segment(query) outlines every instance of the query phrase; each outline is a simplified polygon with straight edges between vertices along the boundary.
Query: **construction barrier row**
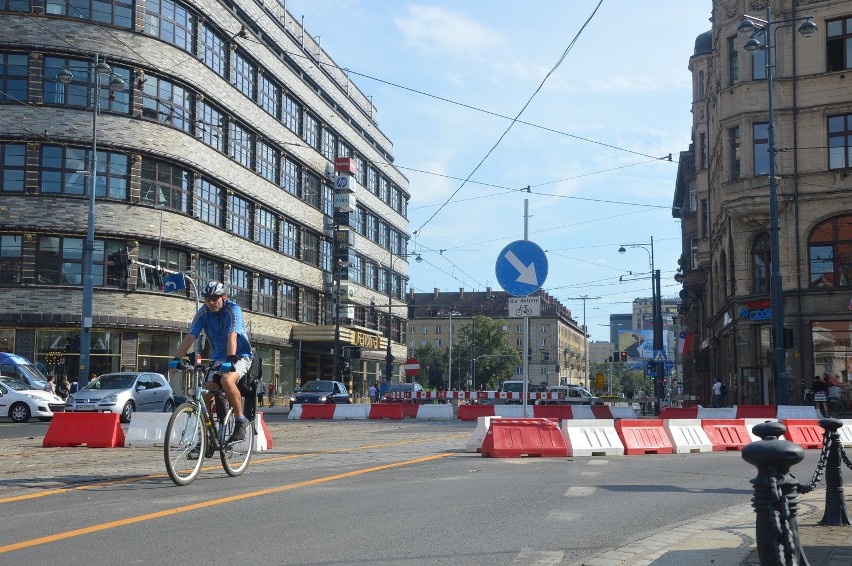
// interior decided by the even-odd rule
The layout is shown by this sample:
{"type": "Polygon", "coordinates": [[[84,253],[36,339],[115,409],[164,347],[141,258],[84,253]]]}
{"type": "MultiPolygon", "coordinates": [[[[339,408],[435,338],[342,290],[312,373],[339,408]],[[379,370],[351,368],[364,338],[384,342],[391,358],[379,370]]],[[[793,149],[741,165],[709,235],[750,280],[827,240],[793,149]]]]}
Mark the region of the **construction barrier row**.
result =
{"type": "Polygon", "coordinates": [[[424,405],[409,403],[376,403],[372,404],[295,404],[289,414],[288,419],[303,420],[319,419],[330,420],[352,420],[383,419],[400,420],[406,417],[419,419],[442,420],[450,420],[454,418],[452,405],[446,404],[424,405]]]}

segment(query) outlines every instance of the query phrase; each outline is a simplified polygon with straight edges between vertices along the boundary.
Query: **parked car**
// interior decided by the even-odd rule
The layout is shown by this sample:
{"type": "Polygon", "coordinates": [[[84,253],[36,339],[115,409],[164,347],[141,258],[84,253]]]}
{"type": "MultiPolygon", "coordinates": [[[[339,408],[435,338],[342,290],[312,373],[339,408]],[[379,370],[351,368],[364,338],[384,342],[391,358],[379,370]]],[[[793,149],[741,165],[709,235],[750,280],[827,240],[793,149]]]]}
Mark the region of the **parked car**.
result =
{"type": "Polygon", "coordinates": [[[415,399],[413,393],[422,392],[423,388],[420,384],[415,382],[414,384],[408,383],[395,383],[390,385],[383,398],[384,402],[399,403],[424,403],[425,399],[415,399]]]}
{"type": "Polygon", "coordinates": [[[149,372],[121,372],[104,374],[95,379],[68,397],[65,406],[66,412],[95,412],[120,413],[122,423],[130,422],[134,411],[158,412],[173,412],[175,405],[173,391],[168,381],[162,374],[149,372]]]}
{"type": "Polygon", "coordinates": [[[290,409],[292,410],[294,404],[311,403],[315,404],[332,403],[350,404],[350,399],[349,394],[345,385],[341,382],[329,380],[317,380],[304,383],[300,391],[294,393],[290,398],[290,409]]]}
{"type": "Polygon", "coordinates": [[[576,385],[567,385],[563,386],[549,386],[546,393],[561,395],[562,399],[542,399],[539,404],[561,405],[602,405],[603,401],[584,388],[576,385]]]}
{"type": "MultiPolygon", "coordinates": [[[[524,404],[520,394],[523,394],[523,380],[508,380],[503,382],[499,390],[501,392],[513,393],[514,394],[512,399],[506,399],[500,402],[509,405],[519,405],[524,404]]],[[[529,381],[527,391],[531,393],[533,386],[529,381]]],[[[529,401],[528,399],[528,404],[533,404],[529,401]]]]}
{"type": "Polygon", "coordinates": [[[9,377],[17,379],[35,389],[43,389],[47,382],[47,377],[29,360],[21,356],[12,353],[2,352],[0,355],[0,375],[4,377],[9,377]]]}
{"type": "Polygon", "coordinates": [[[16,378],[2,377],[0,381],[0,415],[7,416],[15,423],[26,423],[32,416],[44,421],[48,421],[52,419],[54,412],[61,412],[64,408],[64,401],[58,396],[39,389],[34,389],[16,378]]]}

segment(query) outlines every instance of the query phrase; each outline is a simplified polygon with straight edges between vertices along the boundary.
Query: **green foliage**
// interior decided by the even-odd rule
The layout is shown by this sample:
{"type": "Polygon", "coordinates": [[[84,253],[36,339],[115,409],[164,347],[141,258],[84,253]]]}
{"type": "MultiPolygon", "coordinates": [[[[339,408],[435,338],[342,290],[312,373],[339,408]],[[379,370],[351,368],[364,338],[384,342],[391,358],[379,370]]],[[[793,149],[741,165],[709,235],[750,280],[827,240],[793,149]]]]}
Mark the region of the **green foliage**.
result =
{"type": "Polygon", "coordinates": [[[523,362],[517,350],[509,341],[509,334],[501,322],[483,315],[476,315],[470,322],[466,323],[454,334],[453,347],[453,379],[457,379],[458,366],[456,360],[464,360],[461,369],[463,382],[475,366],[475,386],[494,391],[503,380],[515,377],[515,367],[523,362]]]}
{"type": "Polygon", "coordinates": [[[647,377],[642,370],[634,370],[629,368],[626,363],[598,363],[590,364],[590,385],[593,393],[609,393],[610,365],[612,365],[612,389],[613,395],[619,395],[623,392],[626,397],[635,397],[640,388],[644,388],[645,392],[650,394],[652,390],[652,384],[650,378],[647,377]],[[596,390],[594,376],[598,373],[603,373],[605,377],[604,382],[604,388],[601,390],[596,390]]]}

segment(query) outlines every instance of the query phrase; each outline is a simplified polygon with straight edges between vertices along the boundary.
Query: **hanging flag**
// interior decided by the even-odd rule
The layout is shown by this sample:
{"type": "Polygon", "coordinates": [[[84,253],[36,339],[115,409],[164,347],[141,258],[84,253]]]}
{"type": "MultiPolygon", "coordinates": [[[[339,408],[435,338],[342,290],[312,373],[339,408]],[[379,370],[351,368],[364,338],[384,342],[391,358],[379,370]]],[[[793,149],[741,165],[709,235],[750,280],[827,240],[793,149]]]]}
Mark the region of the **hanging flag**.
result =
{"type": "Polygon", "coordinates": [[[681,331],[679,335],[680,345],[681,346],[680,350],[681,354],[686,354],[690,352],[692,345],[693,333],[681,331]]]}

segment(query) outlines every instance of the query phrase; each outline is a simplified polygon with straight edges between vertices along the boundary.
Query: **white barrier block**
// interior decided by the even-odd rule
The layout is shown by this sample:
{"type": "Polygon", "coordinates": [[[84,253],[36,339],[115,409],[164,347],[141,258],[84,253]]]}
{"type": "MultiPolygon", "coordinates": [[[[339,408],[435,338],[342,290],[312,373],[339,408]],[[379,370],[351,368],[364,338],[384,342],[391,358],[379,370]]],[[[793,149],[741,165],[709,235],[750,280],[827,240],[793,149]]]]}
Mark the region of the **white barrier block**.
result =
{"type": "Polygon", "coordinates": [[[617,406],[613,406],[609,408],[611,413],[614,419],[637,419],[637,410],[632,407],[617,406]]]}
{"type": "Polygon", "coordinates": [[[572,413],[573,419],[578,420],[595,420],[596,418],[594,414],[590,405],[572,405],[572,413]]]}
{"type": "Polygon", "coordinates": [[[743,419],[747,431],[749,435],[753,441],[763,440],[752,432],[752,429],[755,425],[760,424],[767,422],[778,422],[778,419],[772,418],[747,418],[743,419]]]}
{"type": "Polygon", "coordinates": [[[699,406],[697,416],[698,419],[707,419],[728,420],[736,419],[736,407],[724,408],[717,408],[703,407],[699,406]]]}
{"type": "Polygon", "coordinates": [[[803,420],[818,420],[824,418],[817,410],[815,406],[802,406],[777,406],[777,416],[778,420],[786,420],[790,419],[803,420]]]}
{"type": "Polygon", "coordinates": [[[365,404],[336,404],[334,410],[333,420],[362,419],[367,419],[369,409],[369,405],[365,404]]]}
{"type": "Polygon", "coordinates": [[[256,415],[255,424],[256,433],[253,439],[253,451],[256,452],[265,451],[269,449],[267,438],[270,435],[263,417],[263,412],[259,411],[256,415]]]}
{"type": "Polygon", "coordinates": [[[449,420],[454,419],[453,406],[449,404],[425,404],[419,405],[416,417],[418,419],[449,420]]]}
{"type": "Polygon", "coordinates": [[[607,419],[567,419],[561,421],[561,431],[569,450],[569,456],[583,456],[624,455],[624,446],[616,431],[614,421],[607,419]]]}
{"type": "Polygon", "coordinates": [[[294,404],[288,415],[288,419],[301,419],[302,409],[302,404],[294,404]]]}
{"type": "Polygon", "coordinates": [[[481,452],[481,447],[490,425],[491,420],[502,418],[498,416],[485,416],[477,418],[477,426],[466,442],[464,450],[467,452],[481,452]]]}
{"type": "Polygon", "coordinates": [[[852,420],[848,419],[843,419],[840,421],[844,424],[838,430],[842,446],[846,448],[852,447],[852,420]]]}
{"type": "Polygon", "coordinates": [[[702,427],[700,419],[667,419],[663,421],[663,426],[672,442],[675,454],[706,452],[711,452],[713,447],[711,442],[702,427]]]}
{"type": "Polygon", "coordinates": [[[165,431],[172,413],[163,413],[133,412],[126,435],[124,446],[136,448],[162,446],[165,435],[165,431]]]}
{"type": "MultiPolygon", "coordinates": [[[[525,418],[523,412],[523,405],[495,405],[495,416],[498,416],[506,418],[525,418]]],[[[530,412],[532,415],[532,407],[529,405],[530,412]]]]}

